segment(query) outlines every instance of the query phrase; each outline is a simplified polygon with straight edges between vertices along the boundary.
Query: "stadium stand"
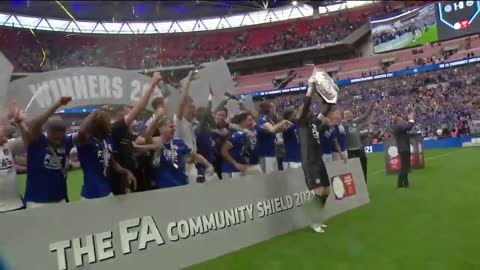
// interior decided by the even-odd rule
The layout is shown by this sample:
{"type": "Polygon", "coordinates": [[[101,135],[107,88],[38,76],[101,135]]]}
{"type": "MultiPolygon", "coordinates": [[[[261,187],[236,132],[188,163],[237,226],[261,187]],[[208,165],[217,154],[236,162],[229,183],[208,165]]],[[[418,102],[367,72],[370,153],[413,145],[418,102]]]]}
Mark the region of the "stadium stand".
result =
{"type": "MultiPolygon", "coordinates": [[[[480,65],[473,64],[456,68],[388,79],[364,82],[346,86],[339,87],[342,94],[339,105],[342,109],[355,108],[357,112],[363,112],[370,102],[376,102],[377,108],[366,127],[379,142],[388,133],[388,129],[391,125],[391,115],[399,114],[406,115],[409,110],[415,110],[417,114],[418,130],[422,132],[425,137],[436,136],[436,130],[441,129],[444,136],[449,136],[450,130],[454,128],[459,129],[461,117],[467,119],[470,123],[471,130],[460,132],[460,136],[479,132],[477,125],[473,125],[472,119],[479,119],[480,99],[480,79],[477,75],[480,71],[480,65]],[[404,104],[415,104],[405,108],[404,104]]],[[[281,114],[286,109],[293,106],[298,108],[303,102],[304,93],[276,96],[271,99],[276,106],[277,111],[281,114]]]]}
{"type": "MultiPolygon", "coordinates": [[[[49,32],[38,32],[39,44],[30,32],[5,28],[0,28],[0,36],[5,42],[0,43],[0,48],[14,64],[16,72],[37,72],[76,66],[106,66],[127,69],[145,69],[157,66],[178,66],[212,61],[221,57],[232,58],[257,55],[300,48],[324,43],[340,41],[367,22],[370,16],[380,17],[398,13],[402,9],[426,4],[420,0],[407,2],[390,2],[386,5],[381,3],[364,8],[336,12],[313,19],[302,19],[288,22],[267,24],[257,27],[248,27],[232,30],[173,34],[153,36],[122,36],[112,35],[104,36],[61,34],[49,32]],[[46,63],[40,67],[42,59],[42,47],[46,53],[46,63]]],[[[461,38],[414,48],[376,55],[338,61],[316,65],[332,73],[333,79],[340,80],[406,69],[427,64],[439,63],[446,60],[456,60],[480,54],[480,35],[461,38]]],[[[237,94],[248,94],[254,92],[305,85],[314,67],[310,65],[304,67],[292,68],[276,71],[235,76],[237,94]]],[[[396,104],[390,97],[405,98],[398,88],[414,91],[416,85],[402,77],[394,79],[368,82],[342,87],[348,94],[342,105],[346,107],[355,107],[359,96],[377,95],[376,101],[391,112],[396,104]],[[379,95],[376,89],[386,89],[379,95]]],[[[424,80],[429,82],[424,88],[437,87],[446,91],[448,87],[442,78],[447,77],[463,87],[457,90],[461,93],[467,90],[468,95],[461,99],[457,96],[454,102],[459,105],[469,97],[476,98],[473,93],[477,86],[466,90],[467,85],[462,84],[462,79],[450,70],[418,75],[413,82],[424,80]],[[441,75],[437,81],[431,82],[437,74],[441,75]]],[[[442,115],[442,119],[424,117],[422,124],[427,126],[434,122],[444,122],[450,124],[461,115],[470,115],[472,111],[467,108],[465,111],[449,112],[442,115]]],[[[286,97],[282,96],[275,98],[279,112],[290,105],[299,106],[301,99],[297,94],[286,97]]],[[[371,129],[382,132],[389,123],[386,119],[378,119],[372,123],[371,129]]],[[[425,111],[434,111],[429,106],[440,103],[441,94],[433,96],[434,102],[426,103],[425,111]]],[[[478,71],[478,67],[468,66],[461,69],[478,71]]],[[[477,104],[475,100],[470,107],[477,104]]]]}
{"type": "Polygon", "coordinates": [[[402,6],[413,6],[424,4],[420,1],[411,1],[397,4],[377,4],[367,7],[335,12],[315,19],[306,19],[283,23],[273,23],[258,27],[248,27],[232,30],[198,33],[178,34],[151,36],[136,35],[122,36],[111,35],[107,36],[79,35],[38,31],[39,44],[29,31],[4,28],[0,28],[0,36],[5,42],[0,43],[0,49],[15,65],[15,72],[35,72],[52,70],[60,68],[76,66],[106,66],[127,69],[146,69],[158,66],[175,66],[208,62],[223,57],[227,59],[248,56],[252,56],[339,41],[343,39],[356,29],[367,22],[371,15],[381,16],[396,12],[402,6]],[[46,61],[42,66],[42,47],[46,54],[46,61]],[[28,44],[19,47],[18,44],[28,44]]]}
{"type": "MultiPolygon", "coordinates": [[[[334,69],[338,72],[333,78],[340,80],[387,72],[396,71],[414,67],[429,63],[439,63],[447,59],[441,54],[445,48],[457,45],[459,50],[448,58],[451,61],[465,58],[469,53],[471,57],[480,55],[480,36],[472,36],[474,37],[461,38],[435,44],[418,47],[414,49],[410,49],[378,55],[333,62],[334,63],[323,64],[317,66],[328,71],[334,69]],[[381,64],[382,59],[390,59],[394,59],[394,63],[384,70],[381,64]],[[412,53],[420,51],[422,53],[412,53]]],[[[276,89],[272,83],[272,78],[285,73],[292,69],[266,73],[238,76],[237,80],[238,84],[236,89],[237,93],[245,94],[257,91],[276,89]]],[[[294,70],[299,74],[309,74],[314,67],[303,67],[294,70]]],[[[300,83],[305,81],[299,76],[290,82],[286,87],[291,87],[296,86],[300,83]]]]}

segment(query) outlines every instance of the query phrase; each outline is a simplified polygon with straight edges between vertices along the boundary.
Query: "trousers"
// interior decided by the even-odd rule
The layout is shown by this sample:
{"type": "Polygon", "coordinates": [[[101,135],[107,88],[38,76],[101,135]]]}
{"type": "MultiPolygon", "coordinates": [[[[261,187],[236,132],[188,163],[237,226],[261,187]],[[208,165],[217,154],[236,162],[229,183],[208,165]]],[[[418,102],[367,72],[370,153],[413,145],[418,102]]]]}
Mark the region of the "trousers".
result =
{"type": "Polygon", "coordinates": [[[365,181],[367,184],[367,159],[366,154],[363,148],[359,149],[347,150],[348,156],[348,158],[357,158],[357,156],[360,160],[362,169],[364,176],[365,181]]]}
{"type": "Polygon", "coordinates": [[[398,187],[408,187],[409,185],[408,175],[410,168],[410,155],[411,155],[410,151],[401,151],[403,152],[399,152],[401,164],[401,167],[398,176],[398,181],[397,183],[398,187]]]}

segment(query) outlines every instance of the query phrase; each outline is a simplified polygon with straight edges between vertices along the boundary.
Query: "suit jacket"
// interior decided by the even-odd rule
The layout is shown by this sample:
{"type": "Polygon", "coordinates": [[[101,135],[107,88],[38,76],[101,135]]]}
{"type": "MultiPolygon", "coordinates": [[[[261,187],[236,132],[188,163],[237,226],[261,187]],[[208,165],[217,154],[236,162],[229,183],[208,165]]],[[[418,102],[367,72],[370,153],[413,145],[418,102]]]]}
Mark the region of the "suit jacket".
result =
{"type": "Polygon", "coordinates": [[[409,122],[404,124],[398,125],[394,125],[393,129],[394,137],[395,137],[398,149],[398,152],[410,152],[410,136],[408,133],[413,127],[414,126],[414,122],[410,121],[409,122]]]}

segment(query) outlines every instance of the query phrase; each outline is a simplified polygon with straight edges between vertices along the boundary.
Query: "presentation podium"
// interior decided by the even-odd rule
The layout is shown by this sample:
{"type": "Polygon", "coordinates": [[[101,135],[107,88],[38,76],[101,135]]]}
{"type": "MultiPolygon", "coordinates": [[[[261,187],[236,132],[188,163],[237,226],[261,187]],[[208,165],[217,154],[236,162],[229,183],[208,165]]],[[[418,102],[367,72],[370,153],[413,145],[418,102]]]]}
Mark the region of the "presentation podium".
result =
{"type": "MultiPolygon", "coordinates": [[[[400,163],[400,158],[395,138],[393,136],[384,141],[386,174],[396,174],[399,172],[401,164],[400,163]]],[[[423,149],[423,138],[420,134],[414,133],[416,134],[410,134],[410,151],[411,149],[410,164],[412,169],[422,169],[425,167],[425,163],[423,149]]]]}

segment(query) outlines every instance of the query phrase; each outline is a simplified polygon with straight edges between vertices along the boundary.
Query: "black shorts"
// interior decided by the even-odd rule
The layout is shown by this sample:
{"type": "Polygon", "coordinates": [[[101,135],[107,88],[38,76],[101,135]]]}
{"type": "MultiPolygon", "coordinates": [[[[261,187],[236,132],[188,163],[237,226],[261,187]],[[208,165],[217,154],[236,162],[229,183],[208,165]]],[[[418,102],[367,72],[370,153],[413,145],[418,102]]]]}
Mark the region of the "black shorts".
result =
{"type": "Polygon", "coordinates": [[[323,161],[321,157],[320,157],[314,161],[316,162],[310,162],[307,164],[302,164],[303,172],[304,170],[305,179],[307,187],[311,190],[321,187],[330,187],[330,182],[327,170],[323,161]]]}

